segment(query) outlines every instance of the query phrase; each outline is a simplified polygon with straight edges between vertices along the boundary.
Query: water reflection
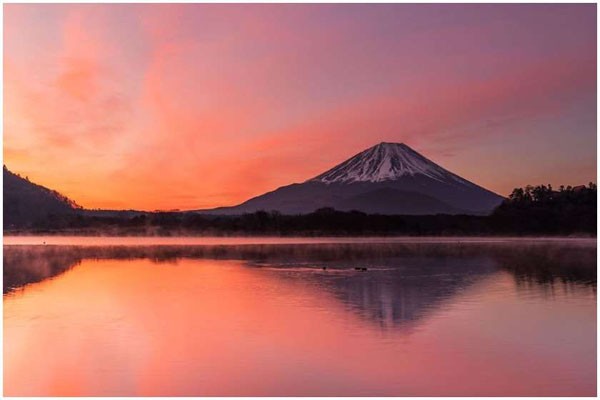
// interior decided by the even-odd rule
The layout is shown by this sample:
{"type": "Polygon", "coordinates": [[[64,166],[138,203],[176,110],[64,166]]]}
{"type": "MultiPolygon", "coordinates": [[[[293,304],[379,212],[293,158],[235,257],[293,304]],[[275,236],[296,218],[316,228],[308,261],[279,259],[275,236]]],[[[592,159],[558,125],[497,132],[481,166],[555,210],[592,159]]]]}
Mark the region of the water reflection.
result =
{"type": "Polygon", "coordinates": [[[155,263],[175,263],[183,259],[241,260],[248,267],[278,271],[281,279],[305,281],[331,293],[347,307],[382,327],[392,327],[415,322],[449,298],[476,282],[498,271],[507,271],[513,276],[518,288],[540,288],[552,294],[557,285],[566,291],[573,285],[589,287],[595,294],[596,288],[595,248],[589,246],[523,244],[506,246],[495,244],[400,243],[354,244],[248,245],[162,246],[4,246],[4,294],[15,292],[27,284],[41,281],[60,274],[88,259],[114,259],[119,260],[148,259],[155,263]]]}
{"type": "Polygon", "coordinates": [[[277,271],[280,279],[307,281],[320,290],[329,292],[350,310],[369,320],[382,328],[400,328],[409,329],[415,325],[417,321],[436,309],[445,301],[474,283],[496,271],[496,265],[493,259],[484,256],[467,258],[445,258],[408,255],[404,256],[357,260],[351,263],[337,262],[316,262],[306,265],[289,263],[285,266],[264,263],[264,267],[277,271]]]}
{"type": "Polygon", "coordinates": [[[3,293],[5,294],[18,289],[28,284],[38,282],[58,275],[80,263],[83,257],[81,253],[72,248],[57,246],[5,246],[3,257],[3,293]]]}
{"type": "Polygon", "coordinates": [[[4,301],[5,395],[150,396],[250,395],[254,396],[357,395],[483,395],[592,395],[595,391],[595,247],[566,245],[429,244],[335,244],[203,246],[4,246],[4,301]]]}

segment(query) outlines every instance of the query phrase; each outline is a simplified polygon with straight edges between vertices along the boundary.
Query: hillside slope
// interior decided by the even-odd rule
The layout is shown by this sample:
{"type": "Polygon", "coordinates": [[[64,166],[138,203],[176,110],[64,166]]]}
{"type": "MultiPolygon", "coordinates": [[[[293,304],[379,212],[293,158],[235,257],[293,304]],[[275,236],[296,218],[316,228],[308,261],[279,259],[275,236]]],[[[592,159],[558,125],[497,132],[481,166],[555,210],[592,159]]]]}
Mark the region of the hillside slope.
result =
{"type": "Polygon", "coordinates": [[[80,207],[73,201],[55,191],[34,183],[10,171],[4,165],[3,170],[3,203],[4,229],[11,228],[25,228],[54,216],[72,214],[76,212],[80,207]]]}
{"type": "Polygon", "coordinates": [[[502,197],[455,174],[441,167],[404,144],[392,143],[381,143],[359,153],[325,172],[304,182],[284,186],[232,207],[222,207],[210,210],[200,210],[200,212],[214,214],[240,214],[264,210],[268,211],[275,210],[285,214],[304,214],[312,212],[319,208],[328,207],[340,210],[355,210],[370,213],[415,215],[450,214],[460,214],[483,215],[488,214],[503,201],[502,197]]]}

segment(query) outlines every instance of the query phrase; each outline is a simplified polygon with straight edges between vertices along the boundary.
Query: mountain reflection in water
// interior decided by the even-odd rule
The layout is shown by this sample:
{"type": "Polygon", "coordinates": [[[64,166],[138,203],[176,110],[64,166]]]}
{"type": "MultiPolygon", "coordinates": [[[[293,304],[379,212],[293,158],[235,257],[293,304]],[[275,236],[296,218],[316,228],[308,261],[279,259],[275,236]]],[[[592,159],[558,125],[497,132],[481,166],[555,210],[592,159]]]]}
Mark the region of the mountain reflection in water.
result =
{"type": "Polygon", "coordinates": [[[594,240],[545,243],[521,241],[419,243],[385,242],[356,243],[312,243],[112,246],[4,245],[4,394],[8,396],[531,396],[593,396],[596,390],[596,246],[594,240]]]}
{"type": "Polygon", "coordinates": [[[84,260],[114,259],[119,260],[148,259],[155,263],[172,263],[175,267],[180,259],[192,259],[239,260],[248,268],[259,268],[277,273],[279,279],[300,281],[331,294],[348,308],[383,328],[408,328],[442,303],[474,283],[500,271],[510,273],[518,288],[536,286],[551,294],[557,285],[566,290],[573,285],[588,287],[596,293],[596,247],[550,244],[443,243],[380,243],[354,244],[285,244],[182,246],[4,246],[4,294],[15,294],[28,284],[50,279],[78,265],[84,260]]]}

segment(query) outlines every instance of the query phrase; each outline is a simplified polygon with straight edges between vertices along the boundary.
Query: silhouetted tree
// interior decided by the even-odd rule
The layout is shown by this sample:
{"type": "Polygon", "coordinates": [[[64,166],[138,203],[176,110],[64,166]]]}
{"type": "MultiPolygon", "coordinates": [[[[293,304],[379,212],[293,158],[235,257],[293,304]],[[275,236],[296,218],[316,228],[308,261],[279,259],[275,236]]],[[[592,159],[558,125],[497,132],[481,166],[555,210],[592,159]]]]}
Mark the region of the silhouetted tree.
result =
{"type": "MultiPolygon", "coordinates": [[[[92,213],[78,208],[69,214],[53,213],[44,216],[40,215],[34,222],[26,225],[10,225],[5,228],[42,232],[63,232],[67,230],[90,234],[153,235],[195,234],[216,235],[246,234],[259,235],[442,235],[545,235],[596,234],[596,212],[597,190],[596,185],[590,182],[587,186],[568,187],[561,186],[559,191],[552,190],[551,185],[527,186],[523,188],[515,188],[505,201],[489,216],[455,215],[390,215],[368,214],[358,211],[341,212],[331,208],[322,208],[306,215],[285,215],[275,211],[260,211],[235,216],[198,214],[193,212],[119,212],[107,215],[92,213]]],[[[19,209],[20,205],[5,198],[4,212],[27,212],[19,209]]]]}

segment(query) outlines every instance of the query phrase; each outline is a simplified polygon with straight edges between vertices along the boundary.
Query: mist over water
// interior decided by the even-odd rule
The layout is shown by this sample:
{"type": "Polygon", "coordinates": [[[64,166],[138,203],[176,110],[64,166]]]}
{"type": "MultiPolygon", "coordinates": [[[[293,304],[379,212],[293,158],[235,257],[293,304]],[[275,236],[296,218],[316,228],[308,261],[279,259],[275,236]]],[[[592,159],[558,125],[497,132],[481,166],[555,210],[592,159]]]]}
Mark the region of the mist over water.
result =
{"type": "Polygon", "coordinates": [[[69,245],[4,245],[4,386],[6,395],[145,395],[149,396],[206,395],[454,395],[593,396],[596,388],[596,240],[564,241],[368,239],[287,241],[211,240],[204,244],[171,241],[163,244],[90,241],[69,245]]]}

